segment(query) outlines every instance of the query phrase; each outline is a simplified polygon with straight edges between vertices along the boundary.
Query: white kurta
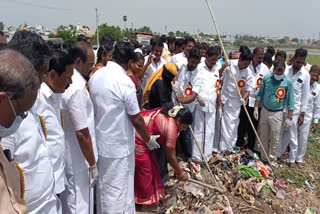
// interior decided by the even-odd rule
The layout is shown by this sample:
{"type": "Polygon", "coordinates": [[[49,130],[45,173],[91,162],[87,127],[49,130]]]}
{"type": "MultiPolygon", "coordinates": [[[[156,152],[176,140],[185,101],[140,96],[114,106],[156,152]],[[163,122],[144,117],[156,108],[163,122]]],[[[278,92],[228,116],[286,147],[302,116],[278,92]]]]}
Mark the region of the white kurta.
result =
{"type": "Polygon", "coordinates": [[[231,73],[232,72],[235,76],[237,84],[241,81],[246,83],[242,89],[242,97],[247,91],[251,92],[253,83],[252,80],[252,72],[248,69],[239,70],[238,64],[232,64],[228,67],[227,67],[223,74],[223,85],[221,93],[222,102],[224,105],[221,124],[221,135],[220,146],[219,150],[222,151],[232,151],[232,150],[236,143],[237,137],[237,131],[239,123],[239,116],[241,108],[241,104],[239,95],[231,73]]]}
{"type": "Polygon", "coordinates": [[[22,169],[24,174],[25,188],[25,201],[27,205],[29,213],[34,214],[42,213],[51,214],[59,213],[58,209],[60,205],[60,203],[55,194],[55,183],[52,163],[50,157],[49,148],[46,143],[44,134],[45,130],[41,124],[39,117],[36,113],[36,105],[28,112],[28,116],[22,122],[18,130],[12,135],[1,140],[2,149],[10,149],[12,156],[22,169]]]}
{"type": "MultiPolygon", "coordinates": [[[[183,97],[186,96],[185,93],[185,91],[187,87],[191,87],[192,91],[193,92],[199,94],[200,91],[203,83],[203,76],[202,71],[201,71],[196,68],[196,69],[192,71],[188,71],[187,64],[183,64],[180,69],[179,71],[179,75],[178,79],[180,88],[180,90],[178,94],[183,97]]],[[[193,112],[197,103],[197,101],[196,100],[191,103],[182,105],[186,108],[191,112],[193,112]]]]}
{"type": "Polygon", "coordinates": [[[66,190],[62,195],[63,213],[72,213],[76,214],[80,213],[93,213],[93,201],[92,188],[90,188],[89,173],[89,166],[82,152],[76,136],[76,131],[88,128],[91,136],[93,149],[97,161],[97,154],[94,124],[94,116],[93,105],[91,101],[89,93],[86,87],[86,81],[78,71],[74,69],[74,73],[72,77],[72,83],[62,96],[62,106],[64,115],[65,127],[65,137],[67,150],[66,153],[66,175],[67,179],[66,190]]]}
{"type": "Polygon", "coordinates": [[[308,137],[310,129],[310,127],[312,123],[312,118],[314,124],[318,124],[320,117],[320,87],[315,81],[314,83],[310,88],[310,93],[308,99],[308,104],[304,119],[304,124],[298,127],[298,149],[296,161],[302,163],[307,149],[308,141],[308,137]]]}
{"type": "MultiPolygon", "coordinates": [[[[205,62],[198,65],[198,69],[200,70],[200,74],[202,74],[202,81],[203,79],[201,90],[199,91],[198,98],[203,102],[202,107],[199,102],[195,107],[194,118],[194,123],[193,127],[195,136],[200,147],[207,160],[211,158],[213,150],[213,145],[215,133],[216,106],[217,94],[216,83],[219,79],[218,65],[214,66],[211,70],[206,66],[205,62]]],[[[194,141],[193,148],[193,159],[200,161],[202,160],[201,154],[197,146],[194,141]]]]}
{"type": "MultiPolygon", "coordinates": [[[[285,151],[289,144],[290,145],[289,162],[292,163],[296,161],[298,148],[298,118],[301,112],[307,112],[308,99],[310,91],[310,76],[307,70],[303,66],[294,76],[292,66],[287,66],[285,73],[290,80],[292,81],[294,89],[294,110],[292,120],[292,125],[288,131],[283,131],[281,146],[280,157],[285,151]]],[[[288,114],[285,108],[284,121],[288,114]]]]}
{"type": "Polygon", "coordinates": [[[61,103],[61,94],[56,94],[50,89],[46,83],[42,83],[39,94],[39,101],[37,105],[37,113],[42,116],[46,124],[47,128],[47,137],[46,141],[48,146],[53,166],[54,173],[55,179],[55,191],[57,195],[63,192],[65,188],[65,171],[64,173],[65,165],[65,139],[61,117],[61,111],[60,107],[61,103]]]}
{"type": "MultiPolygon", "coordinates": [[[[142,88],[144,89],[148,81],[152,74],[159,70],[160,69],[166,64],[166,60],[164,58],[160,57],[160,61],[157,63],[156,63],[152,60],[151,59],[151,63],[147,69],[143,78],[142,79],[142,88]]],[[[149,55],[145,57],[145,64],[147,63],[149,55]]]]}
{"type": "Polygon", "coordinates": [[[249,67],[250,71],[251,69],[253,79],[252,80],[253,84],[253,88],[250,94],[249,99],[249,107],[253,107],[255,106],[256,96],[258,95],[259,91],[259,89],[262,83],[262,79],[267,75],[271,73],[270,69],[263,63],[260,63],[256,68],[256,72],[254,69],[252,63],[251,63],[249,67]]]}
{"type": "Polygon", "coordinates": [[[137,115],[140,111],[137,99],[135,86],[123,68],[114,62],[109,62],[108,65],[93,75],[89,82],[90,90],[95,112],[96,131],[99,160],[98,164],[99,174],[99,180],[97,186],[97,209],[99,214],[135,213],[134,191],[133,193],[134,186],[133,184],[134,178],[134,166],[135,130],[133,125],[129,119],[129,115],[137,115]]]}
{"type": "MultiPolygon", "coordinates": [[[[186,57],[184,52],[181,52],[181,53],[174,55],[171,59],[171,63],[173,63],[177,65],[180,70],[181,68],[181,66],[185,64],[187,64],[188,60],[187,57],[186,57]]],[[[179,74],[178,75],[179,77],[179,74]]]]}

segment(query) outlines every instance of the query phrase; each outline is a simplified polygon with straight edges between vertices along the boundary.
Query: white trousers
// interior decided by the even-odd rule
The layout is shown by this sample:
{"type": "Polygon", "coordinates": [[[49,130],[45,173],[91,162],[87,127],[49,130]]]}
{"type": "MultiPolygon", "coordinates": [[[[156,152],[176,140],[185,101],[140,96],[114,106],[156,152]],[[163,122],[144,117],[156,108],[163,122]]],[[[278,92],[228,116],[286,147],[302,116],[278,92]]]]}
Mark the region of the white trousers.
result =
{"type": "MultiPolygon", "coordinates": [[[[218,152],[219,150],[220,141],[221,137],[221,122],[220,115],[219,111],[216,111],[215,124],[214,143],[213,141],[213,152],[218,152]]],[[[218,104],[217,107],[216,109],[218,109],[218,104]]]]}
{"type": "Polygon", "coordinates": [[[308,142],[308,137],[310,129],[310,128],[312,121],[310,120],[306,121],[305,119],[304,122],[301,126],[298,127],[298,149],[297,154],[296,161],[300,163],[303,163],[304,157],[306,153],[308,142]]]}
{"type": "Polygon", "coordinates": [[[134,152],[128,156],[123,158],[107,158],[99,156],[98,166],[99,174],[99,179],[97,185],[97,214],[135,214],[134,187],[134,177],[135,161],[134,152]]]}
{"type": "Polygon", "coordinates": [[[229,101],[228,99],[224,105],[223,114],[222,112],[221,131],[220,151],[232,151],[232,150],[236,143],[237,137],[237,132],[240,119],[239,117],[240,113],[241,107],[236,105],[230,105],[229,101]]]}
{"type": "MultiPolygon", "coordinates": [[[[66,173],[65,191],[60,194],[60,196],[62,207],[62,214],[93,214],[94,205],[93,204],[93,188],[90,187],[89,173],[89,169],[85,166],[81,166],[81,164],[77,163],[73,163],[70,156],[66,156],[65,175],[66,173]]],[[[66,150],[66,155],[70,155],[69,150],[66,150]]],[[[82,154],[77,155],[83,155],[82,154]]]]}
{"type": "MultiPolygon", "coordinates": [[[[211,113],[202,111],[196,108],[194,114],[194,125],[193,129],[195,137],[207,161],[209,161],[212,155],[213,149],[213,145],[215,129],[215,112],[211,113]]],[[[193,142],[193,156],[192,158],[198,161],[202,161],[202,157],[200,152],[195,142],[193,142]]]]}
{"type": "MultiPolygon", "coordinates": [[[[301,112],[298,112],[294,111],[292,118],[292,124],[288,131],[282,130],[282,134],[281,147],[279,156],[281,157],[287,149],[288,145],[290,146],[289,161],[290,163],[294,163],[296,160],[298,148],[298,120],[300,113],[301,112]]],[[[284,113],[284,116],[283,121],[285,121],[287,119],[288,113],[284,113]]]]}

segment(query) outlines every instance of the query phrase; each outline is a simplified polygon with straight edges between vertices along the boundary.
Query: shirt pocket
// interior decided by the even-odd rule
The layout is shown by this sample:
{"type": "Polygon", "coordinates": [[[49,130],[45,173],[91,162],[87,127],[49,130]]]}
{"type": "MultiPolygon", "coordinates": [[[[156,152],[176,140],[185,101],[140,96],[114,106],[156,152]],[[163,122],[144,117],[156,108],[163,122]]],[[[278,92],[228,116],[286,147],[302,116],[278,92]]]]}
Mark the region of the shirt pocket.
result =
{"type": "Polygon", "coordinates": [[[299,94],[302,88],[303,82],[300,78],[296,81],[295,80],[294,86],[294,90],[295,94],[299,94]]]}

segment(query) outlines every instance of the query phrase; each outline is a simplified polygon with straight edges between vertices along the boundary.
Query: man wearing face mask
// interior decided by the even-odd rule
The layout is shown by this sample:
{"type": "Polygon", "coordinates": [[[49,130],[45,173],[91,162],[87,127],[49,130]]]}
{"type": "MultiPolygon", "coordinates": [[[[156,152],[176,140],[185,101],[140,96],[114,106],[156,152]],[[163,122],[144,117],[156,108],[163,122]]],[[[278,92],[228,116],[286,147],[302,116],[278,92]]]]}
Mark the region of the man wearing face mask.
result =
{"type": "Polygon", "coordinates": [[[62,106],[64,115],[66,148],[66,167],[65,171],[67,180],[66,189],[61,195],[63,213],[82,214],[93,213],[93,188],[98,178],[98,171],[96,163],[97,159],[96,139],[95,135],[94,116],[93,104],[90,98],[90,93],[87,81],[95,62],[95,57],[91,46],[82,41],[77,43],[75,47],[70,52],[74,61],[74,69],[72,79],[72,83],[66,91],[62,95],[62,106]]]}
{"type": "MultiPolygon", "coordinates": [[[[254,112],[254,116],[257,121],[259,118],[259,111],[258,109],[261,103],[262,107],[259,128],[259,135],[264,148],[273,166],[278,165],[276,163],[279,146],[280,135],[282,127],[284,116],[283,110],[286,106],[288,110],[287,117],[285,123],[285,128],[291,123],[294,106],[294,94],[293,87],[292,83],[288,77],[284,75],[285,67],[285,63],[281,61],[274,61],[274,74],[268,74],[263,80],[258,94],[256,98],[254,112]]],[[[264,152],[261,152],[261,161],[268,162],[267,158],[264,152]]]]}
{"type": "MultiPolygon", "coordinates": [[[[308,98],[310,87],[310,77],[309,72],[305,69],[304,65],[308,53],[307,50],[301,48],[296,50],[294,58],[293,65],[287,67],[285,73],[290,80],[292,81],[294,89],[294,99],[295,101],[294,106],[294,110],[292,118],[292,123],[289,123],[289,128],[283,130],[283,136],[281,142],[281,147],[279,156],[281,157],[289,145],[290,147],[289,159],[289,163],[290,167],[294,168],[297,160],[298,146],[298,126],[301,126],[304,122],[304,116],[307,109],[308,103],[308,98]]],[[[285,111],[284,118],[287,114],[285,111]]]]}
{"type": "MultiPolygon", "coordinates": [[[[0,138],[8,136],[14,133],[19,127],[22,121],[26,116],[25,112],[29,110],[33,105],[37,96],[37,91],[40,86],[36,71],[30,62],[23,55],[11,50],[2,50],[0,53],[0,106],[0,138]]],[[[0,213],[11,213],[24,214],[28,212],[27,207],[23,199],[24,189],[21,189],[22,176],[17,169],[16,162],[12,160],[12,156],[8,150],[2,151],[2,142],[0,142],[0,165],[2,166],[0,172],[0,213]]]]}
{"type": "MultiPolygon", "coordinates": [[[[28,114],[21,124],[18,131],[2,140],[3,147],[9,150],[14,158],[21,167],[21,171],[24,175],[25,193],[24,197],[27,204],[29,213],[59,213],[58,209],[60,204],[54,192],[55,184],[51,159],[48,146],[46,143],[45,139],[47,131],[46,129],[45,122],[38,112],[41,102],[38,97],[36,102],[28,112],[28,114]]],[[[49,59],[51,52],[47,44],[41,37],[34,33],[30,32],[19,32],[14,35],[8,46],[13,49],[17,50],[25,55],[33,65],[37,72],[38,76],[38,81],[42,81],[45,73],[48,69],[49,59]]]]}

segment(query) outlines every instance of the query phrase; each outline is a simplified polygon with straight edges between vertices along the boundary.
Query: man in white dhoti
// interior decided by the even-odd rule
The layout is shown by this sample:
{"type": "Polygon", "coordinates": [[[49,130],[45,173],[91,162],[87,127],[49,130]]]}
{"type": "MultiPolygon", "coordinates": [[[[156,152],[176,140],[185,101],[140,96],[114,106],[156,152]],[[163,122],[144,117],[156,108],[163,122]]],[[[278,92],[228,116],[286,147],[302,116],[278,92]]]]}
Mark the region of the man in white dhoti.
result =
{"type": "Polygon", "coordinates": [[[160,147],[156,140],[158,136],[149,136],[143,117],[140,115],[140,111],[137,99],[135,86],[127,74],[128,64],[132,57],[134,52],[133,48],[129,43],[123,42],[119,42],[115,47],[113,55],[114,62],[109,62],[107,67],[104,67],[92,76],[89,82],[89,86],[94,107],[95,113],[95,118],[96,132],[99,160],[98,164],[99,174],[99,178],[97,188],[97,210],[98,214],[131,214],[135,213],[134,188],[134,177],[135,159],[134,155],[135,143],[135,128],[150,150],[160,147]]]}

